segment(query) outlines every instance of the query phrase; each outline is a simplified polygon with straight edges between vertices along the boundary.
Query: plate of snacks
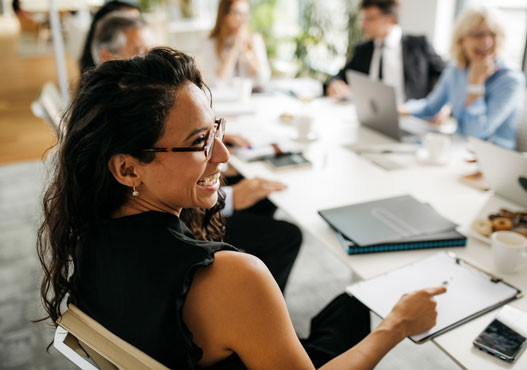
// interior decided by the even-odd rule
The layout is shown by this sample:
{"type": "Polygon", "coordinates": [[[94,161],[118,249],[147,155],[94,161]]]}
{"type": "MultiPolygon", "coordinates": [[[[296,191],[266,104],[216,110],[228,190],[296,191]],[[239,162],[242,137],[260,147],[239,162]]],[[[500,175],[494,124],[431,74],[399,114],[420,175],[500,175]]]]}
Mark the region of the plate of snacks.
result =
{"type": "Polygon", "coordinates": [[[505,230],[508,231],[515,231],[527,237],[527,211],[516,211],[505,208],[500,208],[498,211],[489,213],[485,216],[475,219],[472,223],[471,227],[472,235],[485,242],[490,244],[490,236],[493,232],[505,230]]]}
{"type": "Polygon", "coordinates": [[[284,112],[278,116],[281,122],[286,123],[292,123],[294,118],[295,118],[295,115],[289,112],[284,112]]]}

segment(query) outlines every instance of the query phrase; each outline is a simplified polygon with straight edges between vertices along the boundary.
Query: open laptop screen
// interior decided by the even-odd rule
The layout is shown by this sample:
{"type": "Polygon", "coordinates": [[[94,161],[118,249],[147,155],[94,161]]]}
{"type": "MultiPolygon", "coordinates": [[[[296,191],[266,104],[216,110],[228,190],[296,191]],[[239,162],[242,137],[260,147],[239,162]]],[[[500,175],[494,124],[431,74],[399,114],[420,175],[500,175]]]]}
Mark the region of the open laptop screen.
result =
{"type": "Polygon", "coordinates": [[[470,136],[469,141],[475,152],[481,171],[495,193],[504,198],[512,201],[522,206],[527,206],[527,158],[518,152],[508,150],[488,142],[471,137],[470,136]]]}

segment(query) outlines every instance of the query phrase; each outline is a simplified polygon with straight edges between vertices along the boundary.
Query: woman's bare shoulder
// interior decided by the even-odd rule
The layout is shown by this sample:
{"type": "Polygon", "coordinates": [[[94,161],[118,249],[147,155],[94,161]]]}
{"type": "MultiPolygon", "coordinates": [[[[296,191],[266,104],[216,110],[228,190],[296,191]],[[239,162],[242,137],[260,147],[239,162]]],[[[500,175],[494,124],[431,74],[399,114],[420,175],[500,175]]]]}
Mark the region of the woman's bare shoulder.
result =
{"type": "Polygon", "coordinates": [[[207,366],[235,351],[246,365],[263,365],[269,360],[269,367],[276,365],[276,361],[299,364],[310,367],[310,363],[293,329],[281,291],[266,266],[256,257],[243,253],[228,251],[216,252],[214,264],[200,270],[196,274],[184,307],[184,320],[193,334],[195,343],[203,349],[204,356],[199,365],[207,366]],[[281,346],[283,356],[261,362],[261,353],[276,353],[281,346]]]}
{"type": "Polygon", "coordinates": [[[193,293],[204,300],[213,300],[222,296],[222,300],[229,299],[232,304],[238,304],[243,301],[247,305],[247,300],[253,298],[255,294],[268,294],[272,297],[277,296],[283,298],[276,283],[265,264],[258,258],[249,254],[231,251],[221,251],[215,253],[215,259],[213,264],[196,272],[192,286],[193,293]]]}

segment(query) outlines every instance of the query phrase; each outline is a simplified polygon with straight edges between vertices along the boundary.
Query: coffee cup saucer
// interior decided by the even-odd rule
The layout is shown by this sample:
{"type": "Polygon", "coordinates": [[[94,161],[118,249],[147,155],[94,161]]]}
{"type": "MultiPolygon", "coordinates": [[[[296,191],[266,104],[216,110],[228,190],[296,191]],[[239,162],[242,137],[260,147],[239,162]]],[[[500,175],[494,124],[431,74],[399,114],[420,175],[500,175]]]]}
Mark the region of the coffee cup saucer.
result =
{"type": "Polygon", "coordinates": [[[449,162],[450,158],[450,157],[449,153],[446,154],[438,158],[434,158],[432,159],[429,154],[429,151],[425,148],[421,148],[416,151],[416,158],[418,163],[429,165],[434,165],[438,166],[447,164],[449,162]]]}
{"type": "Polygon", "coordinates": [[[307,136],[299,136],[298,134],[294,134],[292,137],[292,140],[300,142],[312,142],[317,140],[318,138],[318,137],[314,132],[310,132],[307,136]]]}

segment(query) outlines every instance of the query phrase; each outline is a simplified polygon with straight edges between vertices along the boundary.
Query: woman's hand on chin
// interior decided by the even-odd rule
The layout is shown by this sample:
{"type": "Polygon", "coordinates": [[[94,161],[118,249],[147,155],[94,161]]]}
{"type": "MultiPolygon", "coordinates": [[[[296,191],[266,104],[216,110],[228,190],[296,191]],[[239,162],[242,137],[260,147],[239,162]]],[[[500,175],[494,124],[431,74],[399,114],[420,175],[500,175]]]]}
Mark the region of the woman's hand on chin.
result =
{"type": "Polygon", "coordinates": [[[498,68],[495,63],[493,56],[489,55],[489,56],[482,58],[478,58],[471,61],[469,67],[469,84],[483,85],[488,77],[495,73],[498,68]]]}

